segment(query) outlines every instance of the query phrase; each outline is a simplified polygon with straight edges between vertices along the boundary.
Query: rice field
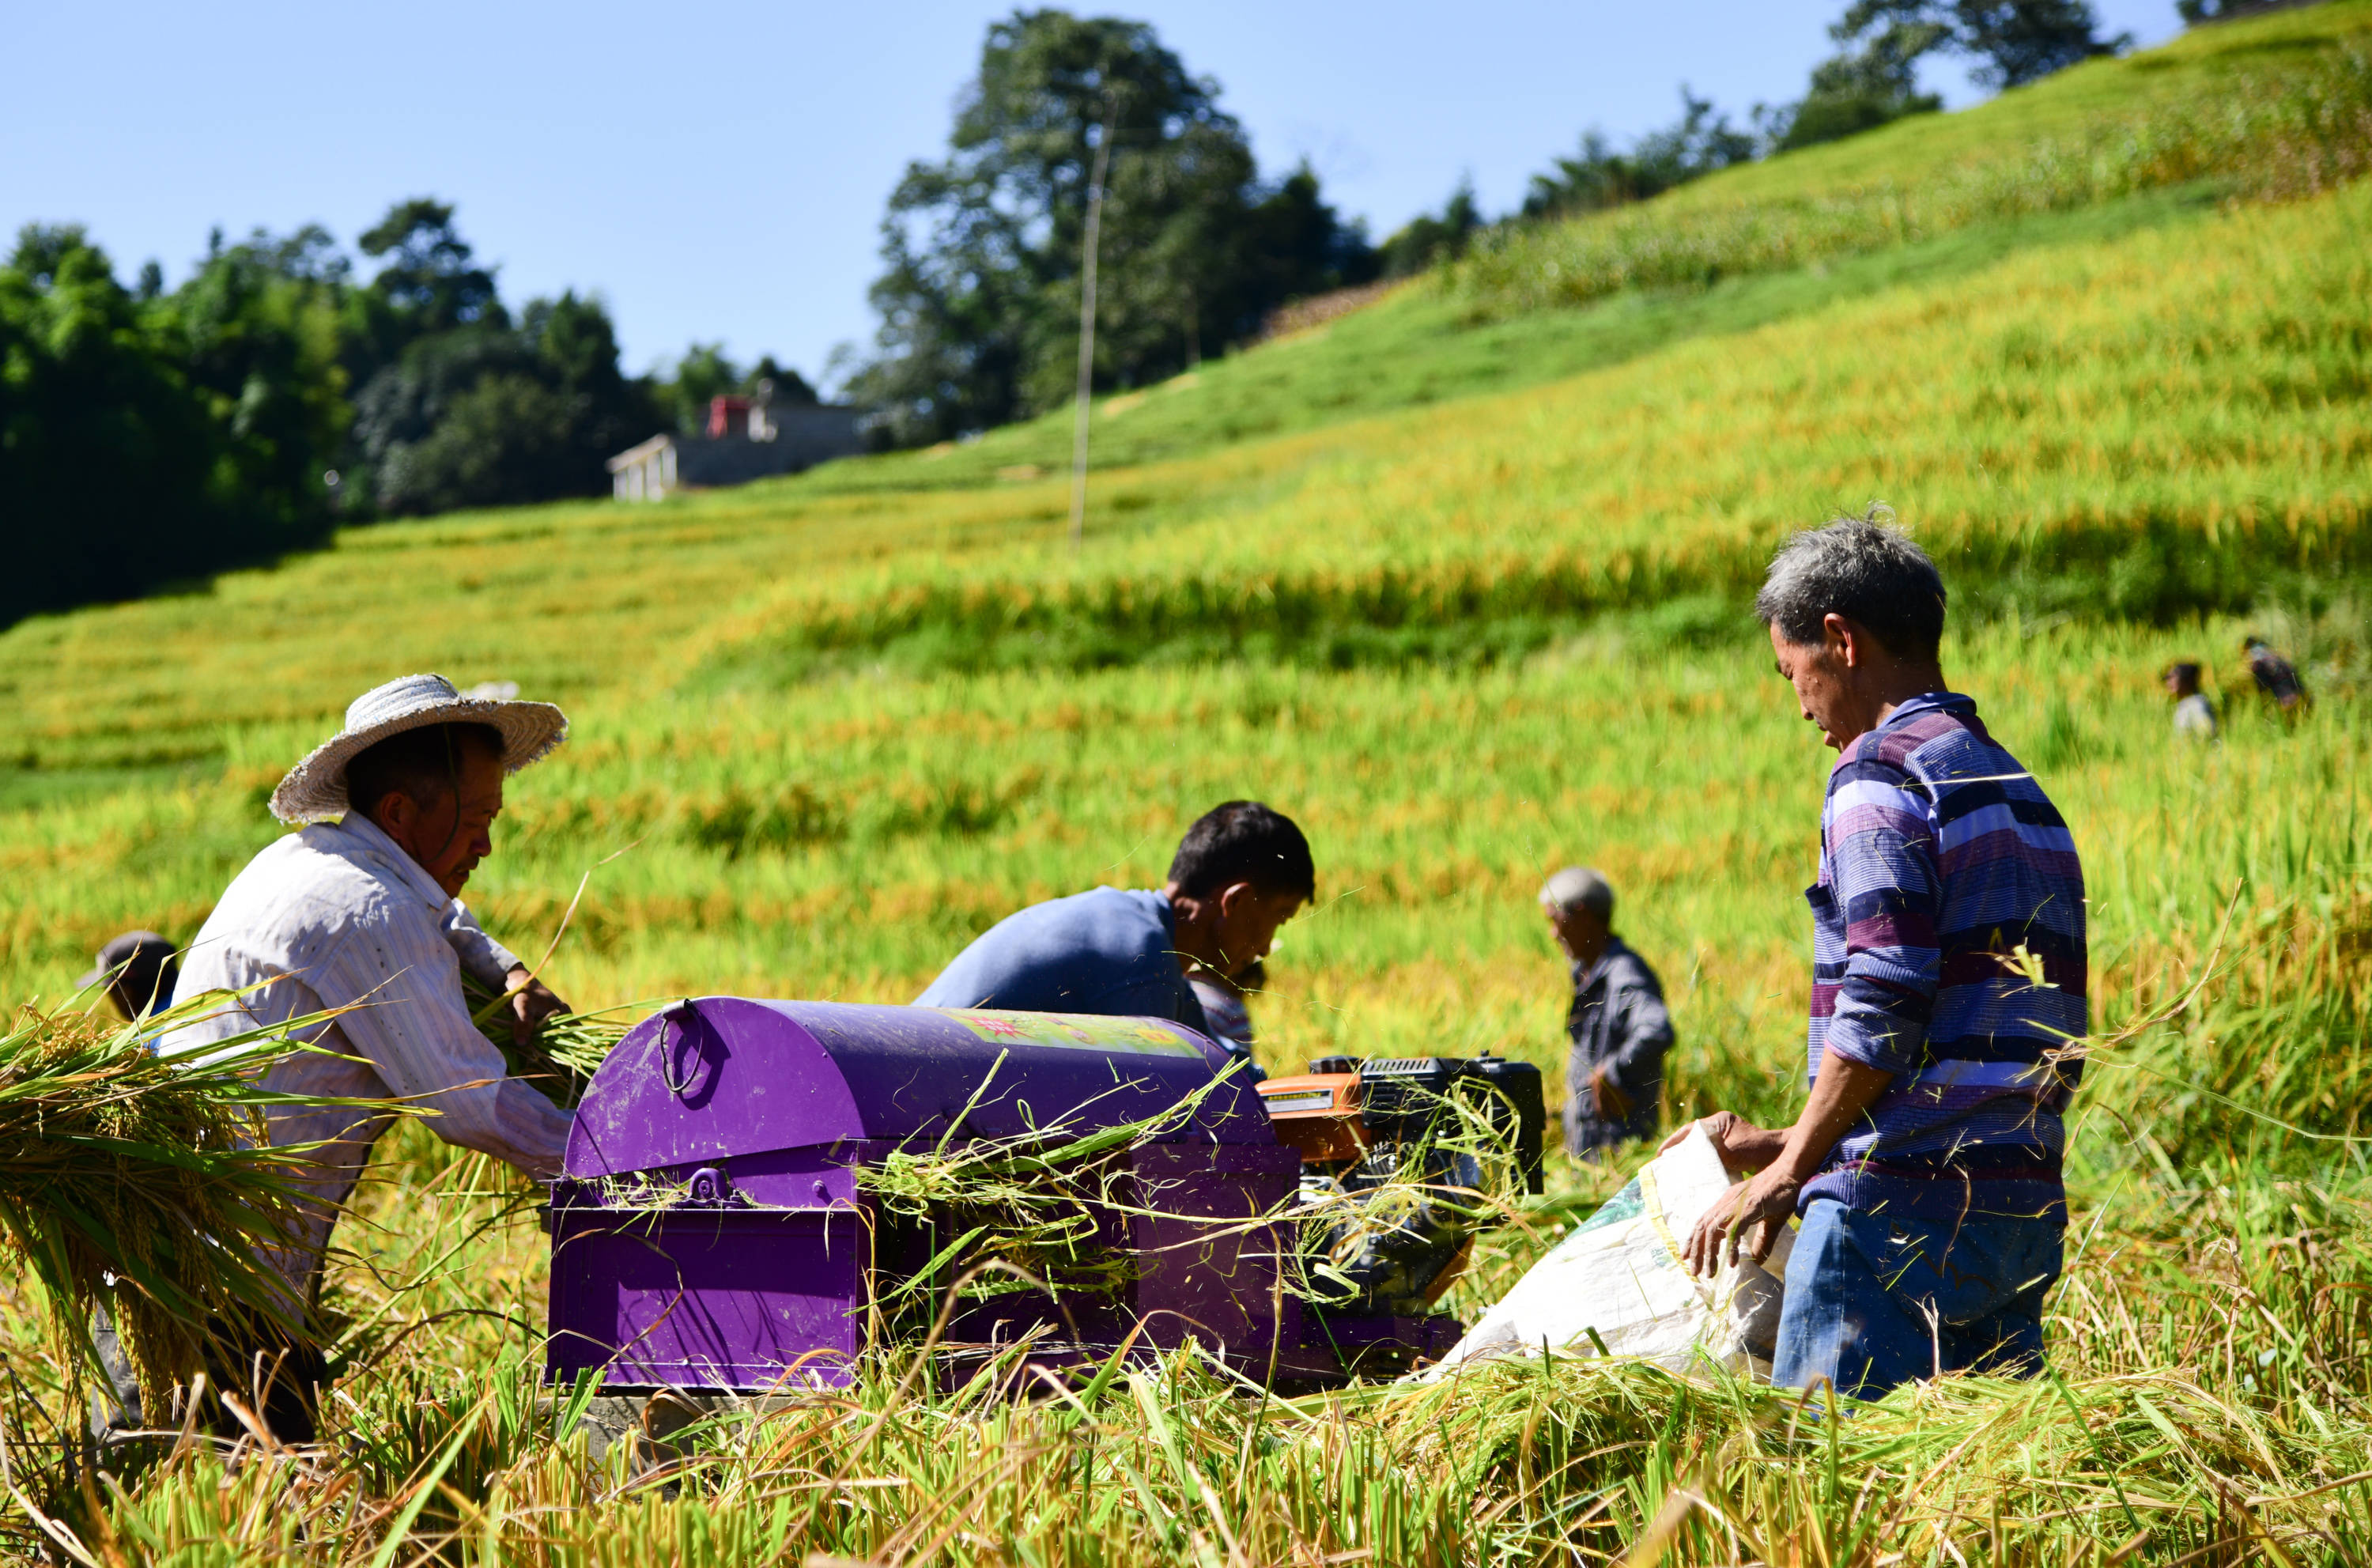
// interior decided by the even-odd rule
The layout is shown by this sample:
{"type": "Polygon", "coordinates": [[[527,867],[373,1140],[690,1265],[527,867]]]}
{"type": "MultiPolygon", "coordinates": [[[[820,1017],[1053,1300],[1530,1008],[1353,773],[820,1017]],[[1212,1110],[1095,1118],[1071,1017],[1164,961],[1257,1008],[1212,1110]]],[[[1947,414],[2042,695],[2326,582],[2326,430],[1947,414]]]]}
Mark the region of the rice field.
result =
{"type": "MultiPolygon", "coordinates": [[[[106,935],[139,924],[185,939],[272,829],[263,799],[358,690],[418,668],[564,702],[571,744],[519,778],[471,898],[491,931],[540,953],[588,873],[550,978],[580,1008],[710,993],[905,1001],[975,932],[1023,902],[1099,884],[1157,884],[1184,823],[1219,798],[1265,797],[1310,832],[1320,897],[1285,933],[1253,1014],[1272,1066],[1326,1052],[1503,1052],[1541,1063],[1560,1095],[1564,980],[1532,895],[1560,864],[1597,864],[1622,890],[1617,928],[1662,971],[1678,1027],[1668,1116],[1725,1107],[1783,1121],[1799,1101],[1809,879],[1826,754],[1796,713],[1741,599],[1785,530],[1882,496],[1936,552],[1957,595],[1946,668],[2067,815],[2089,878],[2096,1042],[2071,1141],[2071,1270],[2052,1302],[2052,1378],[1938,1381],[1840,1417],[1780,1392],[1589,1360],[1496,1367],[1441,1387],[1264,1399],[1186,1357],[1036,1403],[938,1385],[894,1350],[855,1388],[599,1453],[571,1391],[538,1388],[544,1252],[525,1183],[408,1125],[391,1136],[347,1226],[330,1296],[343,1371],[320,1452],[229,1463],[201,1450],[117,1475],[70,1464],[75,1411],[29,1285],[0,1281],[0,1457],[13,1550],[101,1562],[1715,1563],[2372,1561],[2372,186],[2271,202],[2169,186],[1767,276],[1474,323],[1426,288],[1102,409],[1087,547],[1073,558],[1034,427],[657,506],[564,505],[352,530],[318,556],[0,633],[0,995],[57,999],[106,935]],[[2289,725],[2254,697],[2238,655],[2250,631],[2296,656],[2317,704],[2289,725]],[[2197,657],[2227,719],[2219,745],[2176,745],[2157,672],[2197,657]]],[[[2203,58],[2361,31],[2372,6],[2351,2],[2192,34],[2162,66],[2125,61],[1749,178],[1842,180],[1882,154],[1905,180],[2150,97],[2203,58]]],[[[1448,1305],[1471,1315],[1623,1176],[1559,1157],[1526,1224],[1496,1233],[1448,1305]]]]}

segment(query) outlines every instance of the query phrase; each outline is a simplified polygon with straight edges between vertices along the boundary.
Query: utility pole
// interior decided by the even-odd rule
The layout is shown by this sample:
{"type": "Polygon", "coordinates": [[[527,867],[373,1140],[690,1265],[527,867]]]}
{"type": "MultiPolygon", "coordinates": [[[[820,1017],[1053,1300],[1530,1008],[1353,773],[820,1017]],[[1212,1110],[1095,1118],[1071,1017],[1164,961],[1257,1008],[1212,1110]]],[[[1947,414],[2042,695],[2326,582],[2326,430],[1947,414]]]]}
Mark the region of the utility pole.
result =
{"type": "Polygon", "coordinates": [[[1078,366],[1075,413],[1075,452],[1069,532],[1070,548],[1075,554],[1082,547],[1085,517],[1100,220],[1110,152],[1116,129],[1118,95],[1110,86],[1106,89],[1107,110],[1090,178],[1088,208],[1084,241],[1078,366]]]}

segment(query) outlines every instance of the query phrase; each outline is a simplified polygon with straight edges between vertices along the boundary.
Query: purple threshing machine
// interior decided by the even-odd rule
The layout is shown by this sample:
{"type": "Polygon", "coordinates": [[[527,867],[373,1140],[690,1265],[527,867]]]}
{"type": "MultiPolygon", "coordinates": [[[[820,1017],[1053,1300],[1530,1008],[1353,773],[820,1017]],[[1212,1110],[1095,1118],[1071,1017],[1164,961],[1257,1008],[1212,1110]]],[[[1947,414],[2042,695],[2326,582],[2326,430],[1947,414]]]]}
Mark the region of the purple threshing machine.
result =
{"type": "Polygon", "coordinates": [[[1400,1368],[1448,1348],[1461,1328],[1413,1295],[1320,1310],[1300,1294],[1295,1221],[1283,1216],[1304,1177],[1303,1150],[1283,1142],[1257,1087],[1238,1076],[1213,1083],[1225,1056],[1203,1036],[1170,1021],[709,997],[675,1004],[636,1026],[608,1057],[582,1097],[552,1205],[548,1376],[563,1383],[597,1368],[615,1392],[665,1388],[746,1392],[850,1383],[882,1288],[924,1273],[944,1254],[949,1225],[884,1208],[856,1173],[895,1151],[957,1149],[1153,1119],[1202,1094],[1191,1113],[1117,1156],[1115,1200],[1093,1217],[1093,1245],[1123,1262],[1116,1289],[1092,1295],[1017,1287],[959,1300],[939,1341],[948,1354],[982,1356],[1035,1333],[1029,1360],[1064,1367],[1108,1358],[1131,1334],[1147,1351],[1199,1342],[1254,1379],[1309,1387],[1400,1368]]]}

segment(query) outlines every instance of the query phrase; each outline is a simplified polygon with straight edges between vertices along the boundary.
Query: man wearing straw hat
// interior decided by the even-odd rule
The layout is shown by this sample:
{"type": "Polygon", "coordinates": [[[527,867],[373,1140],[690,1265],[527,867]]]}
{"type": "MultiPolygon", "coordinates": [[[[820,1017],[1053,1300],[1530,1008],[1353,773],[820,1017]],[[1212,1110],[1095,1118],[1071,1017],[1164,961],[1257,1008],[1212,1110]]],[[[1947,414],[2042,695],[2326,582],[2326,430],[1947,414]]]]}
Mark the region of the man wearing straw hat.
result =
{"type": "MultiPolygon", "coordinates": [[[[346,1009],[315,1037],[323,1052],[294,1055],[271,1069],[263,1086],[310,1100],[399,1098],[429,1114],[428,1127],[448,1142],[494,1156],[538,1179],[558,1174],[570,1117],[535,1087],[510,1076],[502,1053],[475,1027],[462,988],[463,973],[506,993],[517,1038],[564,1005],[513,953],[486,935],[458,895],[492,846],[491,827],[503,807],[504,778],[552,751],[566,737],[565,716],[552,704],[463,696],[440,675],[413,675],[367,691],[348,708],[343,731],[297,763],[274,790],[270,807],[282,822],[309,824],[265,847],[233,881],[187,953],[179,994],[228,993],[217,1012],[165,1038],[159,1050],[169,1056],[201,1051],[216,1040],[328,1010],[346,1009]]],[[[393,1113],[313,1103],[274,1109],[267,1123],[274,1145],[308,1144],[308,1225],[296,1247],[272,1260],[288,1276],[299,1315],[310,1314],[334,1220],[393,1113]]],[[[262,1416],[283,1440],[309,1440],[313,1388],[328,1372],[317,1347],[258,1334],[283,1371],[263,1388],[262,1416]]]]}

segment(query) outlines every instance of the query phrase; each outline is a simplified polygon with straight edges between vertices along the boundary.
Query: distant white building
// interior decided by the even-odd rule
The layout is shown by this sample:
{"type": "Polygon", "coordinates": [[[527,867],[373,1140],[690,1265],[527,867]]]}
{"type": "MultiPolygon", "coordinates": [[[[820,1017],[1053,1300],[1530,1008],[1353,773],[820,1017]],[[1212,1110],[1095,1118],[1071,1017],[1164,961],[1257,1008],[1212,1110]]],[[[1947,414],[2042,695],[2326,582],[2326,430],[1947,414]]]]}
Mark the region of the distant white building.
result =
{"type": "Polygon", "coordinates": [[[662,433],[607,460],[607,467],[613,476],[613,494],[620,501],[658,500],[678,489],[675,437],[662,433]]]}
{"type": "Polygon", "coordinates": [[[861,410],[841,405],[774,402],[772,381],[761,381],[755,397],[718,396],[711,401],[706,430],[701,438],[660,434],[608,459],[615,497],[622,501],[658,500],[685,489],[731,486],[764,477],[800,471],[820,462],[865,451],[861,410]]]}

